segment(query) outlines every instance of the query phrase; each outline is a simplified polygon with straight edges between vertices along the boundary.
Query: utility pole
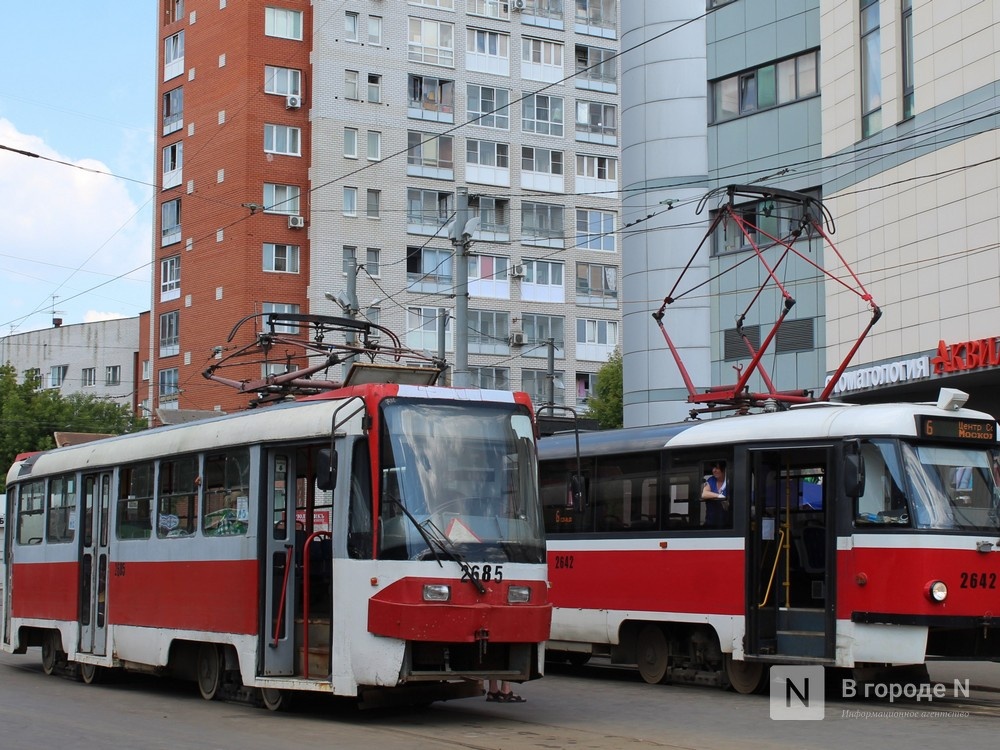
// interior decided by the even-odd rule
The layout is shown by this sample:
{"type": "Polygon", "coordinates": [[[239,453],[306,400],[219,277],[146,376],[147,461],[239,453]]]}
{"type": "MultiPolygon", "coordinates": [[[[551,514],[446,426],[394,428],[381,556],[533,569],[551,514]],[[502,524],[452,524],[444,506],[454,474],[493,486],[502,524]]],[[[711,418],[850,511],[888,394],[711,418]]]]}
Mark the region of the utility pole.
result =
{"type": "Polygon", "coordinates": [[[467,253],[473,234],[467,230],[468,216],[468,187],[459,185],[456,190],[456,216],[451,238],[454,250],[455,306],[455,365],[452,384],[457,387],[470,387],[471,379],[468,367],[468,266],[467,253]]]}
{"type": "Polygon", "coordinates": [[[547,403],[553,407],[555,403],[554,399],[555,389],[555,349],[554,338],[548,338],[547,343],[547,403]]]}

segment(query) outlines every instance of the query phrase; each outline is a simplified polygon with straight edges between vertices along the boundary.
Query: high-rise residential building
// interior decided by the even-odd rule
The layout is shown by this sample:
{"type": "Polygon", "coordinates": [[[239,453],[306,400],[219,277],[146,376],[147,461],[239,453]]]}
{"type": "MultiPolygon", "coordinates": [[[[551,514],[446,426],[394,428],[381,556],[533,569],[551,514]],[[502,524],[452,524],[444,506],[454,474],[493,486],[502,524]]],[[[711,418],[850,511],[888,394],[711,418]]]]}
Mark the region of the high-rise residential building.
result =
{"type": "MultiPolygon", "coordinates": [[[[445,321],[445,359],[455,364],[456,256],[468,268],[467,370],[474,386],[525,390],[546,402],[552,382],[555,402],[580,408],[594,387],[597,372],[619,344],[621,249],[619,23],[618,0],[245,0],[161,0],[159,111],[160,190],[155,241],[156,268],[150,329],[151,395],[155,409],[228,410],[243,408],[249,398],[201,377],[213,361],[253,341],[254,324],[246,324],[231,342],[232,326],[252,313],[291,312],[363,317],[393,330],[413,350],[437,353],[440,321],[445,321]],[[463,254],[448,237],[467,202],[472,240],[463,254]],[[556,363],[550,378],[550,341],[556,363]]],[[[235,379],[254,379],[304,360],[302,352],[273,351],[270,359],[225,373],[235,379]]]]}

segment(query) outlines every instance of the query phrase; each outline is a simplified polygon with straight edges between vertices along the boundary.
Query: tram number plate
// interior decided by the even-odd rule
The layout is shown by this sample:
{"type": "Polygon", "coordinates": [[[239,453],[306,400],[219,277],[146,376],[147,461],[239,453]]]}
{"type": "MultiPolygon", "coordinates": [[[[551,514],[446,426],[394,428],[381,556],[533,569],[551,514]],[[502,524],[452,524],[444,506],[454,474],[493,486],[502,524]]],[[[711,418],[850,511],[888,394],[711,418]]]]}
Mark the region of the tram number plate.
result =
{"type": "Polygon", "coordinates": [[[979,573],[973,572],[962,572],[960,575],[961,581],[960,588],[965,589],[996,589],[997,579],[997,574],[983,572],[979,573]]]}
{"type": "Polygon", "coordinates": [[[572,569],[574,565],[574,555],[554,555],[554,565],[555,569],[572,569]]]}
{"type": "Polygon", "coordinates": [[[482,581],[492,581],[500,582],[503,578],[502,565],[495,565],[485,564],[483,565],[469,565],[461,577],[461,581],[465,581],[469,580],[471,576],[482,581]]]}

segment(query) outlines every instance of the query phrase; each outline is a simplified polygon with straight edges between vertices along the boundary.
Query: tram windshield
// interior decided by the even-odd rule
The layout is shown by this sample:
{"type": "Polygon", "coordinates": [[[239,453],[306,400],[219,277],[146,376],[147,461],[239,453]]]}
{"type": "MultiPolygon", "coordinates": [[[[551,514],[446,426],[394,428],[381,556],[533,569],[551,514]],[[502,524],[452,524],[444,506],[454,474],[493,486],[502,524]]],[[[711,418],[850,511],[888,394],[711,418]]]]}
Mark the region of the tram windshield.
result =
{"type": "Polygon", "coordinates": [[[866,473],[865,491],[858,500],[857,523],[961,531],[973,531],[994,534],[1000,533],[1000,455],[996,449],[901,443],[874,440],[863,444],[862,450],[866,473]]]}
{"type": "Polygon", "coordinates": [[[513,404],[459,403],[394,400],[383,403],[380,443],[381,488],[379,554],[382,559],[452,559],[471,562],[544,562],[544,537],[537,493],[536,456],[532,422],[525,408],[513,404]]]}

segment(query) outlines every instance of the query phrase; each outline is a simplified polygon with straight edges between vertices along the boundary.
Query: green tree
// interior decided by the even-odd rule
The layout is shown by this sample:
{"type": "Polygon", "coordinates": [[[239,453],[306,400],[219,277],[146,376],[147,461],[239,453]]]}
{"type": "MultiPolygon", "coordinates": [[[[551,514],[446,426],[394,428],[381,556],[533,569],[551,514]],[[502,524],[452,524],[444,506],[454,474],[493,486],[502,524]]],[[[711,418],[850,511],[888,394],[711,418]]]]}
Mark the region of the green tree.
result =
{"type": "Polygon", "coordinates": [[[64,397],[55,390],[39,388],[40,383],[37,375],[28,376],[19,384],[15,368],[8,363],[0,366],[0,491],[4,491],[7,471],[19,453],[55,448],[53,432],[60,431],[120,434],[145,428],[145,422],[133,416],[129,407],[81,394],[74,394],[64,397]]]}
{"type": "Polygon", "coordinates": [[[598,371],[594,393],[587,399],[588,415],[596,419],[601,429],[608,429],[619,428],[623,426],[623,358],[620,350],[616,350],[609,359],[598,371]]]}

